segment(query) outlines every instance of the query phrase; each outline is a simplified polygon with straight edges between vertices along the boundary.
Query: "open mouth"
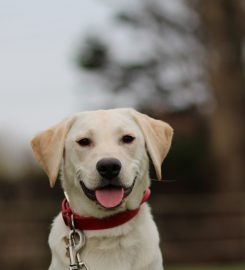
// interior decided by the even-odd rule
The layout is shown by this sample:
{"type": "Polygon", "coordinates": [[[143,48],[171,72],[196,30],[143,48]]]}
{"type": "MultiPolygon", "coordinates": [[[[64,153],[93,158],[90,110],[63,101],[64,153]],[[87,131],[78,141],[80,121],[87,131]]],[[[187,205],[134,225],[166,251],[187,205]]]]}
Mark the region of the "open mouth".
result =
{"type": "Polygon", "coordinates": [[[94,190],[87,188],[83,182],[84,181],[80,181],[80,184],[84,192],[88,198],[94,201],[95,201],[101,206],[107,209],[111,209],[117,207],[122,203],[124,198],[125,198],[131,193],[135,183],[136,177],[134,178],[133,184],[129,187],[125,187],[122,185],[120,186],[116,185],[116,186],[111,184],[101,187],[99,187],[94,190]]]}

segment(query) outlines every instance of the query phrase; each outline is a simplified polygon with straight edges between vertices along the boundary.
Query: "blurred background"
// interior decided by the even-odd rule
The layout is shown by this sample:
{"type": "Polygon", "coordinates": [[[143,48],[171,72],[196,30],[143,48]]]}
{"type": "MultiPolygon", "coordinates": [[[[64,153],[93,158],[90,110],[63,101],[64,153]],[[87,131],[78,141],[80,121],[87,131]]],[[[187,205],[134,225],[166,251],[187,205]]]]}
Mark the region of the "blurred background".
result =
{"type": "Polygon", "coordinates": [[[150,201],[161,236],[161,245],[167,270],[188,270],[244,269],[245,265],[245,93],[245,46],[245,2],[241,0],[150,0],[82,0],[64,1],[0,0],[0,203],[0,268],[6,270],[25,269],[46,270],[50,262],[50,253],[47,243],[52,218],[58,213],[63,195],[59,185],[50,190],[47,178],[35,162],[29,144],[31,137],[36,133],[56,123],[73,112],[94,109],[129,106],[170,123],[175,131],[172,147],[163,167],[164,182],[152,181],[153,194],[150,201]]]}

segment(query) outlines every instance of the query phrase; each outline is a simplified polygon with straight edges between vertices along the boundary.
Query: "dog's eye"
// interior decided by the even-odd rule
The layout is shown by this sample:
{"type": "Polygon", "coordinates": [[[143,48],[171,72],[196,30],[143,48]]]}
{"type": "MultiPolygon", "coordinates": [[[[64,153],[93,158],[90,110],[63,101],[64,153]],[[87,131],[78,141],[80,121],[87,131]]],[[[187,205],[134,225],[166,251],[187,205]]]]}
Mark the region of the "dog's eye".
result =
{"type": "Polygon", "coordinates": [[[83,138],[77,141],[77,143],[81,146],[85,147],[86,146],[90,146],[92,142],[89,138],[83,138]]]}
{"type": "Polygon", "coordinates": [[[123,143],[127,144],[132,143],[135,139],[136,138],[130,135],[124,135],[121,140],[123,143]]]}

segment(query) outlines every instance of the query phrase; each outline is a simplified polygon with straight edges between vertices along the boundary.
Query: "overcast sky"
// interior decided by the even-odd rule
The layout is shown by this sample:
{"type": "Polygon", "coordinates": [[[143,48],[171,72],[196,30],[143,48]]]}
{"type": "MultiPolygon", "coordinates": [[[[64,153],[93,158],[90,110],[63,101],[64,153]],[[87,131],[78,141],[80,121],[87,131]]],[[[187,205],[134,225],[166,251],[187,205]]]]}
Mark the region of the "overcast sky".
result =
{"type": "Polygon", "coordinates": [[[45,128],[71,113],[80,109],[87,108],[86,99],[78,101],[75,89],[78,72],[73,60],[76,54],[77,47],[83,36],[99,23],[107,19],[111,11],[110,2],[91,0],[75,0],[71,1],[63,0],[44,0],[40,1],[26,0],[0,0],[0,133],[12,132],[20,138],[27,139],[40,130],[45,128]]]}

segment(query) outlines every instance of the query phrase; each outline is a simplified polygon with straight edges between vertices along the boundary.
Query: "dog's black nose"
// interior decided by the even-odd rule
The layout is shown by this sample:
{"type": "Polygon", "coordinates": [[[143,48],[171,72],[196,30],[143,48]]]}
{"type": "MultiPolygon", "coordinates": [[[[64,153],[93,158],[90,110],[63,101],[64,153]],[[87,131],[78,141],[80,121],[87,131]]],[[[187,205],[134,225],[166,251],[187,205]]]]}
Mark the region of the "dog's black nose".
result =
{"type": "Polygon", "coordinates": [[[118,159],[114,158],[104,158],[100,160],[99,160],[96,165],[97,170],[101,176],[107,179],[112,179],[116,177],[119,173],[121,169],[121,163],[118,159]]]}

